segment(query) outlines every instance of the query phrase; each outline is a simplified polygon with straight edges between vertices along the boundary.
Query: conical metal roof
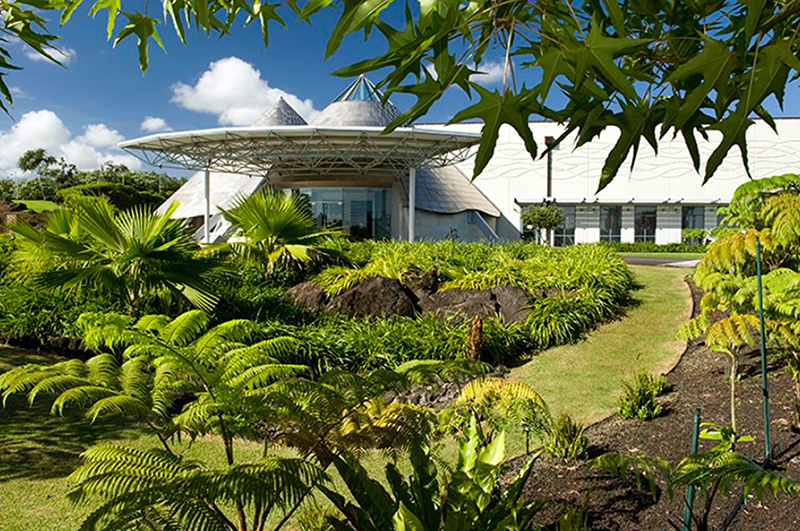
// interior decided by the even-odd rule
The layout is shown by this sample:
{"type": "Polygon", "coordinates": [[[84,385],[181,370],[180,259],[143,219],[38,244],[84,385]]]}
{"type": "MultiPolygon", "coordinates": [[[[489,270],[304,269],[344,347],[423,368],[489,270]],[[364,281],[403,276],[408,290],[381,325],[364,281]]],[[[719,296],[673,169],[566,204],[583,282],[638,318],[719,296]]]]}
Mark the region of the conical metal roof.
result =
{"type": "Polygon", "coordinates": [[[307,122],[280,96],[278,101],[273,105],[264,111],[250,126],[255,127],[294,126],[298,126],[307,125],[307,122]]]}
{"type": "Polygon", "coordinates": [[[361,75],[311,121],[310,125],[330,127],[385,127],[402,113],[390,102],[382,103],[383,94],[363,75],[361,75]]]}

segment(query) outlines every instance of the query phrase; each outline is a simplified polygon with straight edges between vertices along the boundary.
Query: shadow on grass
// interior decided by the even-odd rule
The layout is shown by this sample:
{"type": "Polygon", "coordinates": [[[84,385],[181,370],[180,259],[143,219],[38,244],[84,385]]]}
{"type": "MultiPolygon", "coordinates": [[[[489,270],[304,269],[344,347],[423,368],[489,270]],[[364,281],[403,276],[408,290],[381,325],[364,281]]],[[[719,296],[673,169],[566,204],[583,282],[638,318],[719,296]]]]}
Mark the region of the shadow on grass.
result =
{"type": "Polygon", "coordinates": [[[49,414],[49,404],[46,400],[38,401],[33,407],[29,407],[25,396],[16,396],[9,399],[4,409],[0,411],[0,482],[19,478],[44,479],[68,476],[80,463],[80,454],[90,446],[133,434],[131,427],[120,422],[98,421],[92,424],[78,412],[65,413],[63,417],[49,414]]]}
{"type": "MultiPolygon", "coordinates": [[[[136,436],[139,432],[123,421],[99,420],[92,425],[79,411],[68,411],[62,416],[49,414],[52,397],[40,397],[33,406],[29,406],[26,395],[10,396],[4,408],[0,409],[0,482],[19,478],[42,479],[64,477],[71,473],[80,463],[80,454],[90,446],[120,438],[136,436]]],[[[0,372],[12,366],[19,366],[29,363],[46,363],[57,358],[19,349],[1,348],[0,353],[0,372]]]]}

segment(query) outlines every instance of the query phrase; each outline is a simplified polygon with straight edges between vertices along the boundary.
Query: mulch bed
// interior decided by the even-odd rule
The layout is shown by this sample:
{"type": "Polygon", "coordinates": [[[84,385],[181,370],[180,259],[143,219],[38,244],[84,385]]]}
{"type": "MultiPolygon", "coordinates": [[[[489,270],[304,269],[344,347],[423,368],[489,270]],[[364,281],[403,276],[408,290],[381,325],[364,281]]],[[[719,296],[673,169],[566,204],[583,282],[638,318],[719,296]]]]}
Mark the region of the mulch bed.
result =
{"type": "MultiPolygon", "coordinates": [[[[590,441],[592,457],[607,452],[624,453],[628,452],[666,458],[675,464],[690,452],[694,410],[701,407],[703,421],[729,425],[729,387],[727,379],[728,359],[723,355],[710,352],[704,344],[690,344],[679,364],[666,376],[672,390],[660,399],[666,413],[661,417],[650,421],[622,420],[614,416],[589,427],[586,432],[590,441]]],[[[565,509],[587,506],[589,529],[600,531],[671,530],[669,521],[682,522],[684,505],[681,497],[671,501],[665,494],[656,502],[650,493],[641,491],[633,484],[590,470],[581,462],[541,457],[525,489],[526,499],[547,499],[552,500],[538,516],[534,526],[552,524],[565,509]]],[[[791,430],[793,384],[782,361],[775,360],[769,368],[772,429],[771,433],[775,459],[772,466],[787,477],[800,480],[800,436],[791,430]]],[[[740,444],[736,449],[760,463],[764,455],[760,365],[757,351],[741,356],[740,365],[741,380],[737,389],[737,423],[741,434],[754,436],[756,442],[740,444]]],[[[747,500],[728,529],[738,531],[800,530],[800,497],[790,498],[783,496],[776,500],[768,493],[762,502],[752,497],[747,500]]],[[[739,493],[730,498],[718,497],[713,529],[719,529],[724,517],[735,504],[739,493]]],[[[711,446],[712,442],[700,440],[700,451],[711,446]]],[[[700,294],[693,288],[696,309],[700,294]]],[[[512,463],[512,470],[521,466],[521,459],[512,463]]]]}

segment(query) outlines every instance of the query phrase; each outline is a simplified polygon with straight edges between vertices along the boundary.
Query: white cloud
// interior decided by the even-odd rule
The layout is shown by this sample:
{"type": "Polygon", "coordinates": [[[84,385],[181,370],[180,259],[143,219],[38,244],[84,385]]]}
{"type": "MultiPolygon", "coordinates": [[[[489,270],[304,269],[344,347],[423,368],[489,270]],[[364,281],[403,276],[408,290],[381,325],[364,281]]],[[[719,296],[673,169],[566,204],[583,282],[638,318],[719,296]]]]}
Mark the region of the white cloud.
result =
{"type": "Polygon", "coordinates": [[[163,118],[150,116],[146,116],[142,122],[140,126],[141,130],[148,132],[152,132],[171,131],[172,129],[163,118]]]}
{"type": "Polygon", "coordinates": [[[17,100],[24,100],[29,99],[27,100],[34,99],[30,95],[25,92],[22,88],[14,86],[10,86],[9,90],[13,97],[17,100]]]}
{"type": "Polygon", "coordinates": [[[216,115],[221,125],[248,125],[257,118],[259,114],[282,97],[300,114],[308,120],[317,114],[310,99],[302,100],[296,96],[269,85],[267,80],[261,78],[261,72],[252,65],[236,57],[228,57],[211,63],[206,71],[202,73],[194,86],[179,82],[172,86],[173,97],[171,101],[186,109],[216,115]]]}
{"type": "Polygon", "coordinates": [[[120,133],[103,124],[91,124],[84,127],[84,133],[75,138],[58,116],[52,111],[44,109],[25,113],[9,130],[0,131],[0,176],[19,176],[23,174],[17,167],[18,158],[29,150],[41,148],[56,157],[63,158],[83,169],[95,169],[108,162],[124,164],[133,169],[137,169],[142,165],[138,159],[115,148],[116,143],[124,139],[120,133]]]}
{"type": "MultiPolygon", "coordinates": [[[[49,54],[51,56],[65,66],[71,63],[76,59],[77,55],[76,51],[71,48],[65,47],[63,48],[50,48],[46,50],[49,54]]],[[[24,54],[31,60],[35,62],[46,62],[53,63],[50,59],[32,49],[28,48],[24,54]]]]}
{"type": "Polygon", "coordinates": [[[504,62],[486,61],[477,66],[473,66],[474,69],[482,72],[472,77],[479,83],[487,85],[499,83],[502,81],[505,68],[504,62]]]}
{"type": "Polygon", "coordinates": [[[84,127],[84,134],[75,139],[77,142],[86,144],[92,147],[101,148],[111,148],[116,147],[118,143],[123,141],[124,137],[116,130],[110,129],[105,124],[99,123],[97,124],[90,124],[84,127]]]}

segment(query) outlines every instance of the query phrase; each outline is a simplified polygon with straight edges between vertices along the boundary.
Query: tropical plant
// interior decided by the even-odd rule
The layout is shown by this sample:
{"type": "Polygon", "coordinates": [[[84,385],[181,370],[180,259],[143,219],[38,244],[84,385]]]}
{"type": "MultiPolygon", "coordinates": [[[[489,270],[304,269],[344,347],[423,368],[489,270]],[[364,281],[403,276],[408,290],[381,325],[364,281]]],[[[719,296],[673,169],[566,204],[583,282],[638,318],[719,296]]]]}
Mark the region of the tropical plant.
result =
{"type": "Polygon", "coordinates": [[[555,205],[546,204],[541,206],[534,205],[528,206],[523,209],[520,216],[524,231],[527,233],[533,233],[535,241],[549,245],[550,239],[550,231],[564,222],[565,216],[563,211],[555,205]]]}
{"type": "MultiPolygon", "coordinates": [[[[326,46],[326,57],[335,53],[349,34],[363,31],[366,38],[377,34],[387,40],[380,54],[336,71],[344,77],[374,71],[383,72],[386,94],[411,93],[418,101],[390,125],[390,129],[420,119],[452,87],[480,99],[451,118],[453,122],[481,119],[484,123],[481,145],[476,156],[475,177],[482,172],[492,155],[503,124],[514,128],[534,158],[539,152],[528,121],[532,114],[567,123],[567,131],[548,146],[551,150],[570,134],[577,133],[578,145],[592,141],[608,127],[620,130],[615,145],[607,156],[598,187],[602,189],[615,178],[625,159],[634,158],[643,140],[657,150],[659,135],[682,135],[695,168],[702,166],[696,137],[707,137],[709,131],[719,131],[723,138],[705,163],[705,181],[712,176],[734,145],[740,149],[747,169],[747,130],[754,114],[775,126],[764,102],[774,96],[782,105],[786,86],[800,70],[799,43],[793,34],[800,20],[800,4],[795,0],[785,2],[739,1],[704,2],[655,0],[651,2],[544,2],[479,0],[468,4],[452,0],[423,4],[421,10],[405,10],[405,26],[394,28],[392,1],[357,0],[350,2],[285,2],[305,22],[327,8],[343,6],[326,46]],[[490,90],[481,85],[480,70],[490,62],[490,43],[498,43],[504,56],[502,90],[490,90]],[[532,88],[517,82],[522,76],[538,80],[532,88]],[[554,91],[567,97],[552,97],[554,91]]],[[[283,4],[246,1],[220,5],[216,0],[193,2],[166,0],[162,16],[130,9],[127,2],[94,3],[91,14],[108,13],[107,34],[114,45],[136,38],[141,70],[148,69],[150,42],[164,48],[156,27],[162,22],[173,27],[180,41],[185,42],[187,27],[224,36],[244,17],[244,24],[259,23],[264,44],[268,44],[269,26],[284,23],[279,11],[283,4]],[[116,23],[118,14],[125,18],[124,25],[116,23]]],[[[61,11],[60,24],[67,24],[82,1],[33,3],[28,0],[5,0],[1,7],[5,15],[0,30],[30,50],[55,61],[57,36],[48,28],[47,11],[61,11]]],[[[6,46],[0,48],[2,74],[16,68],[6,46]]],[[[12,102],[11,90],[0,80],[0,107],[12,102]]]]}
{"type": "Polygon", "coordinates": [[[473,420],[477,419],[476,429],[482,444],[487,444],[498,434],[513,428],[522,428],[526,433],[536,436],[548,433],[551,426],[551,420],[548,408],[542,397],[533,388],[522,382],[491,377],[472,380],[463,387],[458,397],[451,406],[440,415],[440,420],[458,431],[462,436],[466,426],[470,427],[473,420]]]}
{"type": "Polygon", "coordinates": [[[184,300],[209,311],[217,301],[207,285],[207,277],[220,268],[214,260],[196,255],[199,248],[186,221],[172,218],[177,205],[173,205],[160,215],[140,207],[119,213],[103,198],[87,198],[75,205],[74,210],[60,209],[49,214],[41,230],[20,219],[9,227],[19,238],[18,260],[29,264],[34,281],[41,288],[56,290],[79,290],[88,285],[101,291],[119,294],[133,313],[144,302],[155,300],[168,304],[175,299],[184,300]]]}
{"type": "Polygon", "coordinates": [[[467,531],[491,530],[506,531],[524,529],[544,503],[539,501],[525,503],[522,497],[523,488],[530,475],[535,458],[531,459],[511,483],[502,490],[499,481],[504,462],[505,435],[502,431],[487,445],[482,445],[477,428],[477,421],[473,419],[461,444],[457,464],[446,484],[439,479],[434,460],[429,448],[423,444],[410,448],[411,475],[406,479],[392,462],[387,465],[385,474],[388,488],[370,476],[361,464],[351,459],[336,458],[333,463],[348,489],[352,501],[329,487],[321,485],[320,489],[342,514],[342,519],[328,518],[334,530],[377,531],[438,531],[456,529],[467,531]]]}
{"type": "Polygon", "coordinates": [[[586,455],[588,448],[588,438],[584,435],[585,428],[582,424],[574,420],[566,412],[561,412],[557,418],[553,421],[549,427],[544,447],[544,451],[551,456],[561,458],[580,459],[586,455]]]}
{"type": "MultiPolygon", "coordinates": [[[[745,503],[754,496],[761,501],[765,493],[770,493],[776,498],[780,495],[800,496],[800,483],[760,466],[742,454],[732,450],[733,445],[730,438],[734,436],[733,429],[718,430],[720,443],[708,451],[688,456],[675,465],[664,459],[638,455],[605,453],[593,462],[593,466],[613,475],[626,479],[633,479],[640,488],[647,488],[657,500],[665,490],[670,498],[683,495],[683,488],[694,487],[698,501],[691,508],[691,521],[693,528],[702,531],[723,530],[729,527],[740,508],[736,503],[731,511],[721,511],[716,502],[719,496],[729,496],[735,490],[742,488],[741,502],[745,503]],[[711,517],[721,514],[720,521],[715,524],[711,517]]],[[[669,524],[676,529],[682,528],[683,523],[670,520],[669,524]]]]}
{"type": "Polygon", "coordinates": [[[278,189],[266,188],[250,195],[237,198],[229,209],[221,211],[226,220],[239,230],[229,245],[250,263],[270,274],[280,265],[292,267],[299,266],[331,254],[331,250],[325,249],[321,245],[325,238],[341,234],[340,230],[333,228],[319,228],[311,214],[306,197],[295,193],[288,194],[278,189]]]}
{"type": "Polygon", "coordinates": [[[650,420],[661,415],[662,407],[656,402],[656,398],[666,392],[667,388],[666,378],[662,375],[654,375],[645,371],[640,371],[630,379],[623,381],[623,393],[618,399],[618,414],[621,418],[626,419],[637,417],[643,420],[650,420]]]}
{"type": "MultiPolygon", "coordinates": [[[[762,283],[766,346],[776,352],[789,351],[788,359],[790,372],[793,353],[800,349],[800,298],[800,279],[798,255],[800,248],[800,177],[788,174],[749,182],[738,188],[730,205],[724,212],[726,223],[739,229],[715,240],[697,267],[694,276],[695,283],[705,291],[699,314],[681,329],[679,336],[689,338],[705,337],[706,344],[714,351],[723,353],[731,359],[730,383],[731,389],[731,424],[735,426],[735,390],[739,351],[757,347],[760,340],[760,325],[758,317],[758,280],[756,276],[756,244],[760,243],[763,272],[762,283]]],[[[800,387],[797,387],[796,410],[800,413],[800,387]]],[[[800,416],[794,421],[800,425],[800,416]]]]}

